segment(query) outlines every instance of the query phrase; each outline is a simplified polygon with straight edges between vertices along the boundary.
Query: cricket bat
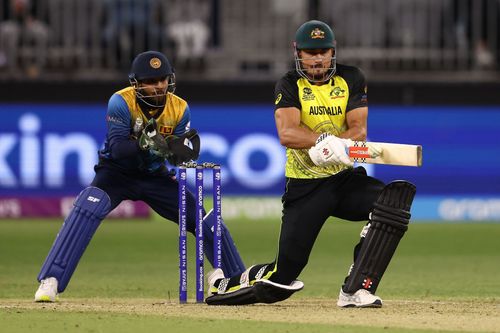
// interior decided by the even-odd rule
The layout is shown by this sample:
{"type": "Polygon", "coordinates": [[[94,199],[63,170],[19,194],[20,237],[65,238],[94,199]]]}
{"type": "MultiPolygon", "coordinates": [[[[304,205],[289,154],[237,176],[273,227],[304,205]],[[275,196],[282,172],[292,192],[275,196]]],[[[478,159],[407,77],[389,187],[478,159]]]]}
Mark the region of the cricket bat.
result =
{"type": "Polygon", "coordinates": [[[397,165],[402,166],[409,166],[420,167],[422,164],[422,146],[420,145],[401,144],[376,142],[353,141],[353,145],[348,147],[348,155],[353,162],[375,164],[397,165]],[[373,159],[369,153],[369,146],[373,144],[381,147],[382,151],[381,155],[374,158],[373,159]]]}

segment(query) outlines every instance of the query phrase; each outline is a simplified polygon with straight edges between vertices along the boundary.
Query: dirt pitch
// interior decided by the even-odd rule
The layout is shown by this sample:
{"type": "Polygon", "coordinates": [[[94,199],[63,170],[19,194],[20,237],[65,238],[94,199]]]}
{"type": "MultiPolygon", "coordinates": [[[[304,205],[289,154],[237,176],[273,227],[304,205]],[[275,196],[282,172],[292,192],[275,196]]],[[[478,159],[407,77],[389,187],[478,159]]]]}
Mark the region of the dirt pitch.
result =
{"type": "Polygon", "coordinates": [[[253,321],[297,323],[312,323],[321,324],[373,326],[382,328],[389,327],[397,327],[411,329],[419,329],[472,332],[500,332],[500,304],[499,300],[473,301],[408,301],[386,300],[383,309],[340,309],[336,307],[335,300],[317,299],[293,299],[274,305],[264,305],[217,307],[210,307],[206,305],[190,304],[180,305],[175,302],[147,299],[133,299],[128,300],[118,299],[65,299],[55,304],[38,304],[25,300],[0,300],[0,310],[35,309],[58,312],[86,312],[119,313],[142,315],[152,315],[182,318],[230,318],[253,321]]]}

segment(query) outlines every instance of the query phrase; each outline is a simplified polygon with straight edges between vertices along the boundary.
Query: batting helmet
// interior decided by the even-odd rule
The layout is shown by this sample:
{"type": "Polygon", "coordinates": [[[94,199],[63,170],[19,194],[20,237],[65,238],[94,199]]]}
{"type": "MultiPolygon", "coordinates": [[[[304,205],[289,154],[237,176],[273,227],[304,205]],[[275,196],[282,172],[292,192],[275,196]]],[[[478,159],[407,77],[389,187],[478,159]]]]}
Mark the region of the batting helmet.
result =
{"type": "Polygon", "coordinates": [[[301,25],[296,32],[295,37],[296,48],[299,50],[304,49],[326,49],[335,48],[335,36],[331,28],[325,23],[321,21],[315,20],[311,20],[301,25]]]}
{"type": "Polygon", "coordinates": [[[167,58],[163,53],[156,51],[148,51],[139,54],[135,58],[132,63],[131,70],[130,69],[129,79],[134,79],[140,81],[146,79],[158,78],[162,77],[166,77],[173,74],[174,72],[167,58]]]}
{"type": "Polygon", "coordinates": [[[327,81],[335,74],[336,68],[336,43],[335,36],[332,29],[324,22],[316,20],[311,20],[301,25],[295,33],[294,50],[296,69],[299,74],[306,79],[313,82],[323,82],[327,81]],[[324,68],[328,70],[319,78],[308,75],[306,70],[302,66],[302,59],[299,55],[299,50],[314,50],[316,49],[332,49],[333,53],[329,67],[324,68]]]}
{"type": "Polygon", "coordinates": [[[156,51],[147,51],[136,56],[132,63],[129,75],[129,81],[132,87],[134,88],[138,102],[148,108],[160,108],[165,106],[168,91],[174,93],[175,87],[175,76],[174,71],[167,58],[163,53],[156,51]],[[141,82],[149,79],[167,79],[167,88],[154,88],[154,93],[150,92],[151,88],[148,88],[146,83],[141,82]]]}

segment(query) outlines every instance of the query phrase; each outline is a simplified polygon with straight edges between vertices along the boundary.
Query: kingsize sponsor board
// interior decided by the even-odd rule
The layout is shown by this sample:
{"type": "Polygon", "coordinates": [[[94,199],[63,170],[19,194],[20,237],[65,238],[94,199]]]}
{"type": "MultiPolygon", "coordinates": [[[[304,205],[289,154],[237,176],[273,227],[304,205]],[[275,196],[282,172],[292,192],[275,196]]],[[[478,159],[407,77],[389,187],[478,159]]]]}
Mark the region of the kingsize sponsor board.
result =
{"type": "MultiPolygon", "coordinates": [[[[417,144],[423,145],[423,164],[421,168],[370,165],[366,166],[370,174],[387,182],[396,179],[405,179],[417,184],[416,204],[422,199],[436,197],[465,197],[469,200],[487,197],[493,200],[500,197],[500,174],[497,169],[500,164],[500,147],[497,126],[500,121],[500,107],[392,107],[372,106],[369,112],[369,133],[371,141],[417,144]]],[[[105,116],[106,104],[91,105],[65,104],[61,105],[0,105],[0,198],[10,199],[29,198],[74,197],[91,182],[94,175],[93,167],[97,160],[97,152],[103,141],[106,131],[105,116]]],[[[222,195],[277,196],[284,191],[284,173],[285,151],[278,140],[274,123],[274,111],[271,103],[267,105],[191,105],[192,119],[191,126],[199,130],[202,143],[200,161],[222,163],[222,195]]],[[[444,204],[426,204],[421,213],[431,219],[448,219],[452,215],[441,213],[450,208],[458,213],[465,206],[469,212],[474,206],[473,201],[459,202],[444,201],[444,204]]],[[[496,206],[490,202],[480,208],[489,212],[496,206]]],[[[468,220],[477,215],[454,213],[468,220]]],[[[194,182],[194,176],[190,174],[191,186],[194,182]]],[[[211,187],[207,176],[206,187],[211,187]]]]}

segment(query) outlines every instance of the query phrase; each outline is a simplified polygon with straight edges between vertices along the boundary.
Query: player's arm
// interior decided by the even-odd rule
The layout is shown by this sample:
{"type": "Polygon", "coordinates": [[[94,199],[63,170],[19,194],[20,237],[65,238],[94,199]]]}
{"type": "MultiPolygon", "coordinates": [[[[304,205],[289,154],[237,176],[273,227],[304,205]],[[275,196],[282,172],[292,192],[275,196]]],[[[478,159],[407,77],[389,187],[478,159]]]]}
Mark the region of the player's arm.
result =
{"type": "Polygon", "coordinates": [[[179,122],[176,126],[173,131],[173,135],[176,136],[180,136],[187,132],[190,128],[191,114],[190,109],[188,105],[186,105],[185,109],[179,122]]]}
{"type": "Polygon", "coordinates": [[[367,134],[367,123],[368,107],[360,107],[349,111],[346,115],[347,131],[346,131],[338,136],[341,138],[349,139],[357,141],[365,141],[367,134]]]}
{"type": "Polygon", "coordinates": [[[280,143],[287,148],[296,149],[305,149],[314,146],[316,140],[319,136],[319,133],[315,133],[301,125],[301,105],[296,82],[297,78],[294,76],[287,75],[276,83],[275,90],[275,121],[280,143]]]}
{"type": "Polygon", "coordinates": [[[319,166],[325,166],[333,164],[339,164],[352,165],[346,153],[345,149],[346,145],[343,141],[335,136],[328,134],[323,134],[315,133],[308,129],[300,126],[300,110],[294,107],[288,107],[286,108],[280,108],[276,110],[275,115],[277,129],[281,144],[287,148],[300,149],[305,149],[309,148],[309,154],[312,161],[319,166]],[[323,152],[325,148],[329,152],[326,156],[323,152]]]}
{"type": "Polygon", "coordinates": [[[121,159],[133,156],[137,154],[141,151],[139,146],[137,140],[130,140],[130,113],[127,105],[123,98],[119,95],[115,94],[109,99],[107,114],[106,118],[108,130],[108,137],[111,156],[115,159],[121,159]]]}
{"type": "Polygon", "coordinates": [[[357,68],[352,67],[350,70],[345,72],[346,77],[344,78],[347,80],[350,92],[346,110],[346,119],[347,131],[338,136],[342,138],[358,141],[365,141],[367,136],[367,121],[368,115],[367,92],[367,83],[364,74],[357,68]]]}
{"type": "Polygon", "coordinates": [[[315,133],[306,128],[300,126],[300,110],[295,107],[285,107],[283,108],[278,108],[275,112],[275,120],[280,143],[287,148],[298,149],[310,148],[315,145],[316,141],[319,137],[319,133],[315,133]]]}

